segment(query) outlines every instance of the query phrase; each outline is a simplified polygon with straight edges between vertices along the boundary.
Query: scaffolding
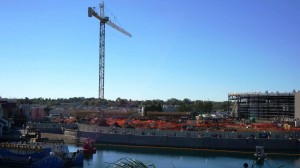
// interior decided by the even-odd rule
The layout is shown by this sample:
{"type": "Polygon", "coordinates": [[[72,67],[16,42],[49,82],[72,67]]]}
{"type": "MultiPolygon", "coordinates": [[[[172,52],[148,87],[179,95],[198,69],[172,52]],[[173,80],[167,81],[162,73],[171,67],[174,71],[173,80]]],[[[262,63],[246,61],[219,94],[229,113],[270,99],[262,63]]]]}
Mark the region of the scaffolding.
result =
{"type": "Polygon", "coordinates": [[[284,121],[282,120],[289,121],[294,120],[295,116],[295,92],[287,93],[278,93],[280,92],[272,93],[264,92],[266,93],[257,92],[259,93],[232,93],[228,94],[228,101],[232,101],[236,102],[237,107],[237,117],[247,119],[254,118],[258,120],[263,120],[274,121],[279,120],[284,121]]]}

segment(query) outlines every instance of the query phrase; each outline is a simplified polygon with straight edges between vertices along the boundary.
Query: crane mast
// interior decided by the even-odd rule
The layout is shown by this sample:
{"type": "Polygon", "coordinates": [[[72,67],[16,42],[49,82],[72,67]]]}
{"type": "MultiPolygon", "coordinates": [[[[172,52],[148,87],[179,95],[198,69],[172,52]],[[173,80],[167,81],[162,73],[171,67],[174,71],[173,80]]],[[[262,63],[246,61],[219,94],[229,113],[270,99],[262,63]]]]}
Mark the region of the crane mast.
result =
{"type": "Polygon", "coordinates": [[[100,22],[99,42],[99,89],[98,96],[99,100],[103,100],[104,98],[104,82],[105,62],[105,24],[107,24],[117,30],[126,35],[130,37],[132,37],[132,35],[128,32],[114,23],[109,20],[109,17],[106,17],[104,13],[104,3],[103,1],[100,5],[100,13],[99,15],[95,12],[93,8],[91,7],[88,8],[88,16],[91,17],[93,16],[97,18],[100,22]]]}
{"type": "Polygon", "coordinates": [[[104,16],[104,3],[103,3],[101,4],[100,5],[100,16],[104,18],[105,19],[100,20],[100,24],[99,41],[99,81],[98,96],[99,100],[102,99],[104,99],[104,79],[105,61],[105,24],[108,20],[108,17],[107,20],[104,16]]]}

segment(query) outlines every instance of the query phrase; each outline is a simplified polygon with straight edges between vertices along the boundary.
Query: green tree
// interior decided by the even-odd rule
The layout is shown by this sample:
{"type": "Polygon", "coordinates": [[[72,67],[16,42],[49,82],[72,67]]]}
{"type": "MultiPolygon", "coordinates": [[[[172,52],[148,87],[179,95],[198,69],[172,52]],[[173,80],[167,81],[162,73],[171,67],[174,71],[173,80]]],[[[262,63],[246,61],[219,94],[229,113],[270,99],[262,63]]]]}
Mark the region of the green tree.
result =
{"type": "Polygon", "coordinates": [[[210,112],[208,113],[212,112],[213,108],[213,105],[211,101],[205,101],[203,104],[203,108],[204,112],[210,112]]]}
{"type": "Polygon", "coordinates": [[[193,111],[195,112],[202,113],[204,112],[203,105],[203,101],[199,100],[195,100],[197,101],[194,101],[193,107],[193,111]]]}
{"type": "Polygon", "coordinates": [[[115,102],[118,107],[126,107],[128,101],[126,100],[128,99],[121,99],[119,96],[116,100],[116,102],[115,102]]]}
{"type": "Polygon", "coordinates": [[[181,104],[181,101],[175,98],[170,98],[172,99],[168,99],[166,102],[166,104],[171,105],[177,105],[181,104]]]}
{"type": "Polygon", "coordinates": [[[23,103],[26,104],[32,104],[31,100],[27,97],[26,96],[23,103]]]}
{"type": "Polygon", "coordinates": [[[89,105],[89,101],[87,100],[86,99],[83,103],[84,106],[88,106],[89,105]]]}

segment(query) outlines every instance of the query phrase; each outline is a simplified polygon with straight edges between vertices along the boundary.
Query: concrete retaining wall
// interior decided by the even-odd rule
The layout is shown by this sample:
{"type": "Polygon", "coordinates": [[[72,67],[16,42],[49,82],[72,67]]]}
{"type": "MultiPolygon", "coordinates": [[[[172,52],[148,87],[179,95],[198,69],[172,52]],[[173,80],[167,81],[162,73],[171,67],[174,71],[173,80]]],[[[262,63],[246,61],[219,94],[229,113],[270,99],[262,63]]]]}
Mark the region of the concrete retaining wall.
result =
{"type": "Polygon", "coordinates": [[[94,139],[97,143],[120,144],[129,145],[150,146],[173,147],[212,149],[246,150],[254,150],[256,146],[264,146],[266,150],[285,150],[300,151],[300,145],[299,141],[297,137],[299,133],[286,133],[287,132],[279,133],[271,133],[268,138],[260,138],[260,132],[248,133],[224,132],[215,132],[181,131],[173,131],[151,130],[143,130],[119,128],[100,127],[94,126],[79,125],[79,136],[94,139]],[[290,136],[285,136],[287,134],[290,136]],[[93,131],[86,131],[91,130],[93,131]]]}
{"type": "Polygon", "coordinates": [[[242,150],[253,150],[257,146],[264,146],[266,150],[295,150],[299,151],[299,141],[295,139],[246,139],[242,138],[238,139],[213,138],[195,138],[179,137],[157,136],[142,136],[126,134],[112,134],[89,132],[80,132],[80,136],[83,137],[95,139],[97,143],[120,144],[130,145],[147,146],[175,147],[191,148],[212,149],[219,149],[242,150]]]}

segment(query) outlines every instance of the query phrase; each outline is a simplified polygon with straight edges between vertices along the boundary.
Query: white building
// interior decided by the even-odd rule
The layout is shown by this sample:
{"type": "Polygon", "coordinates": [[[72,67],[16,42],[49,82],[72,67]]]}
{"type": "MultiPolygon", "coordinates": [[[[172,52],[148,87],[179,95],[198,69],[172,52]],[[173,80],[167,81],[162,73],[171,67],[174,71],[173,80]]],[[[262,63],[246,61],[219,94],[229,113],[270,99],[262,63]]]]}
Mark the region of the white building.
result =
{"type": "Polygon", "coordinates": [[[145,107],[143,106],[139,106],[137,110],[138,114],[141,116],[145,116],[145,107]]]}

